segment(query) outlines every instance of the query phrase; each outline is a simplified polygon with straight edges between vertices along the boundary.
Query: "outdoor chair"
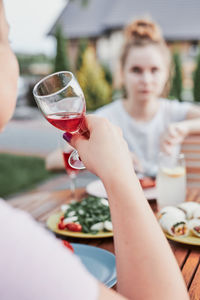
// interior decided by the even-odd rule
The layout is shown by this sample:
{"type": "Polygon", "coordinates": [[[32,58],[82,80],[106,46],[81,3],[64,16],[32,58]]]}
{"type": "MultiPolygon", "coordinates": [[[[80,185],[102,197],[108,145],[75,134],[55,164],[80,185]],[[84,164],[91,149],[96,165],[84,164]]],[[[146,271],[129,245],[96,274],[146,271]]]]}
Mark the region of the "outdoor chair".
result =
{"type": "Polygon", "coordinates": [[[186,162],[187,178],[187,186],[189,189],[191,194],[196,192],[199,196],[200,194],[200,134],[192,134],[194,135],[189,135],[184,141],[182,145],[182,153],[184,153],[186,162]]]}

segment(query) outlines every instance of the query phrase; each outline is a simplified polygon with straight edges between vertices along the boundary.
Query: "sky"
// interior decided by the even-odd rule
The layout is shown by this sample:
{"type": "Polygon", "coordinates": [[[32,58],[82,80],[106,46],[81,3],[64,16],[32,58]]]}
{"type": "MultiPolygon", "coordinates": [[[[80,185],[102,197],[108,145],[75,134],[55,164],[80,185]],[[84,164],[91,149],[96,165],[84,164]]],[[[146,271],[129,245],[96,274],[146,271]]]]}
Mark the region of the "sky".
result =
{"type": "Polygon", "coordinates": [[[40,53],[44,53],[48,55],[54,55],[55,51],[55,41],[53,37],[47,37],[48,32],[60,14],[67,2],[67,0],[4,0],[4,3],[7,19],[10,26],[10,31],[9,38],[11,45],[12,49],[16,52],[30,53],[33,54],[40,53]]]}

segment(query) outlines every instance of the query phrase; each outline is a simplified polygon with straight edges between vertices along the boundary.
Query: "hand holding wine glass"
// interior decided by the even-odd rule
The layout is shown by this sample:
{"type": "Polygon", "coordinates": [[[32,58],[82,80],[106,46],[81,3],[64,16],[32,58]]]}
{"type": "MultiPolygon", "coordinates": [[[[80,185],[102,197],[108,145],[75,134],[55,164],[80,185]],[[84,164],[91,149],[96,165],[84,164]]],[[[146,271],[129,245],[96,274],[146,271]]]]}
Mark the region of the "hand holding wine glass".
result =
{"type": "MultiPolygon", "coordinates": [[[[70,144],[78,150],[81,156],[83,162],[87,169],[98,176],[103,182],[112,180],[118,173],[120,169],[121,174],[133,174],[134,170],[132,162],[131,155],[126,142],[123,138],[121,129],[114,125],[106,119],[96,116],[90,115],[85,116],[87,127],[90,133],[90,137],[88,139],[83,135],[74,134],[71,139],[70,144]]],[[[64,136],[65,139],[65,133],[64,136]]]]}
{"type": "MultiPolygon", "coordinates": [[[[86,108],[84,96],[82,90],[74,76],[71,72],[61,71],[50,75],[44,78],[36,84],[33,90],[33,94],[37,104],[42,113],[49,123],[61,130],[71,134],[77,133],[81,133],[81,127],[83,123],[86,108]]],[[[78,154],[75,149],[71,154],[69,158],[69,163],[73,168],[77,169],[81,169],[85,168],[83,164],[79,158],[78,154]]]]}

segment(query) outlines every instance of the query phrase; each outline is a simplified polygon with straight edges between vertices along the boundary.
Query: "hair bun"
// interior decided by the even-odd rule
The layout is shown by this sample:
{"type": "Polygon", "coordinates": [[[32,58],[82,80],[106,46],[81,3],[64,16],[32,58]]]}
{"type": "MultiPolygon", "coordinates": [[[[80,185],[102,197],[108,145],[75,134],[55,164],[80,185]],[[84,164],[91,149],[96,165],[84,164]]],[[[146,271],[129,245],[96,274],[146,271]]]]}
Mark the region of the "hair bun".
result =
{"type": "Polygon", "coordinates": [[[147,39],[152,41],[153,42],[159,42],[163,40],[162,34],[159,26],[155,23],[148,19],[139,19],[135,20],[130,24],[126,27],[125,32],[126,37],[127,41],[129,41],[145,40],[147,39]]]}

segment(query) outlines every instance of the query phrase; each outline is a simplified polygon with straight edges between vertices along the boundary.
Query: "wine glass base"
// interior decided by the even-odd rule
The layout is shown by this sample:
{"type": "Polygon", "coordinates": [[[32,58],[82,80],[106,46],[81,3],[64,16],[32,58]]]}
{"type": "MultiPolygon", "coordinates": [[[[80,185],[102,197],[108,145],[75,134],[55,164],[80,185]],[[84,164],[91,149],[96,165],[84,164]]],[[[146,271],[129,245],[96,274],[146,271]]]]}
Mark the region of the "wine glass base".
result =
{"type": "Polygon", "coordinates": [[[83,169],[85,169],[85,167],[81,160],[80,159],[80,158],[77,151],[75,149],[71,154],[68,161],[69,164],[72,168],[80,170],[83,169]]]}

